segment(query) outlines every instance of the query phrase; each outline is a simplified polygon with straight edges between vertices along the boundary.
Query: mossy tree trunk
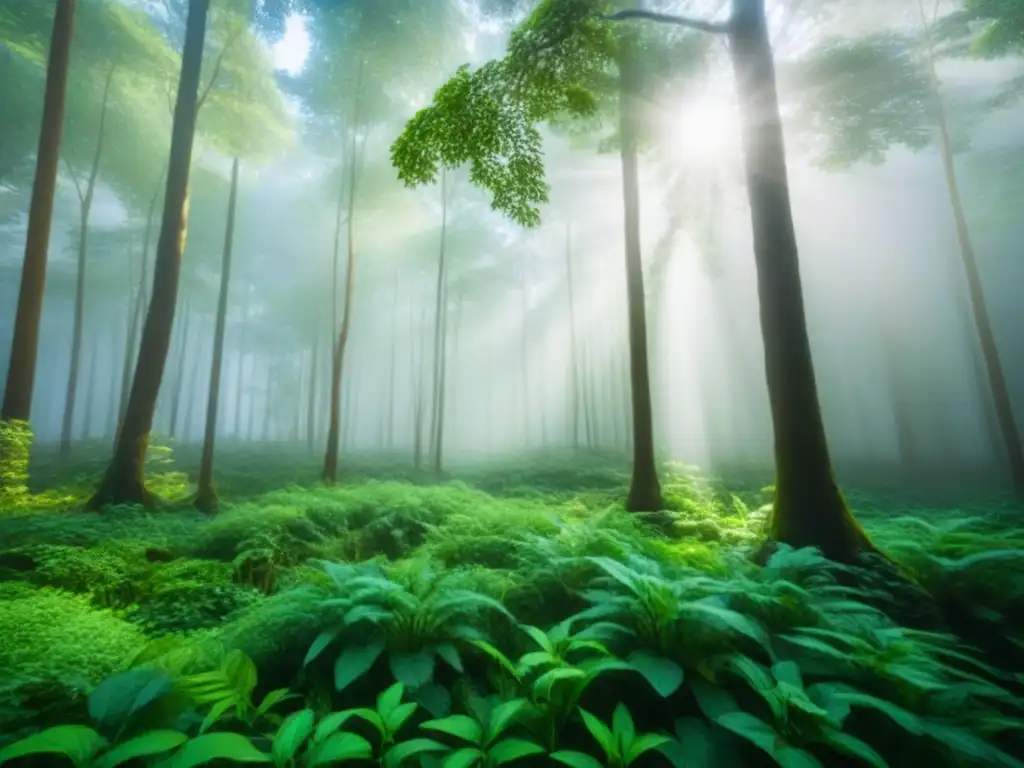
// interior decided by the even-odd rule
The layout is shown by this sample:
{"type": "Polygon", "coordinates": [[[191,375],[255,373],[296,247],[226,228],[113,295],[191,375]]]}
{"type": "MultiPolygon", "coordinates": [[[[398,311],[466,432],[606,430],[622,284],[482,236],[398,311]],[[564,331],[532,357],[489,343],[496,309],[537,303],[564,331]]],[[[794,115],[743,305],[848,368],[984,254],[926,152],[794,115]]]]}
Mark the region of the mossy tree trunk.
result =
{"type": "Polygon", "coordinates": [[[198,93],[210,0],[190,0],[179,83],[174,113],[163,216],[155,263],[152,299],[143,330],[140,349],[124,419],[110,464],[88,506],[95,510],[111,504],[133,503],[152,504],[152,498],[145,486],[144,471],[151,429],[170,344],[179,284],[181,261],[187,226],[188,188],[198,106],[198,93]]]}
{"type": "MultiPolygon", "coordinates": [[[[28,227],[8,369],[0,415],[0,421],[29,422],[38,350],[38,341],[61,142],[66,90],[77,0],[58,0],[53,24],[48,59],[43,109],[32,194],[28,219],[28,227]]],[[[16,431],[20,434],[27,429],[19,426],[16,431]]]]}
{"type": "Polygon", "coordinates": [[[238,187],[239,160],[236,156],[232,166],[225,238],[222,255],[222,263],[208,395],[202,456],[196,497],[194,501],[196,508],[207,514],[214,514],[218,511],[219,500],[214,481],[213,470],[223,355],[235,222],[238,187]]]}
{"type": "Polygon", "coordinates": [[[660,510],[663,506],[655,460],[653,415],[651,395],[640,230],[639,182],[638,176],[639,122],[643,103],[641,98],[642,74],[635,42],[626,31],[620,37],[619,73],[620,83],[620,133],[625,219],[625,249],[630,368],[633,462],[632,477],[626,504],[631,512],[652,512],[660,510]]]}

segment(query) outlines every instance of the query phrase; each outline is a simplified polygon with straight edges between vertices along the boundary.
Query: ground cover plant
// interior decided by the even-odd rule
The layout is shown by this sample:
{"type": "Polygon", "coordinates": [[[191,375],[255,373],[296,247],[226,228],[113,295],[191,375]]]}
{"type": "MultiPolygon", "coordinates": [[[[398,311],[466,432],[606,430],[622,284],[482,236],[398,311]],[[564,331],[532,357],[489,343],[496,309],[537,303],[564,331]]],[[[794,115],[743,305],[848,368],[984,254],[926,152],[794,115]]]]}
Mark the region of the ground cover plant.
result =
{"type": "MultiPolygon", "coordinates": [[[[67,468],[62,489],[4,508],[0,577],[3,762],[18,765],[200,765],[234,761],[290,766],[358,764],[445,766],[815,765],[1020,765],[1024,740],[1024,638],[1021,536],[998,499],[964,498],[958,507],[901,506],[882,492],[857,492],[858,512],[878,546],[916,580],[934,603],[924,626],[894,601],[883,571],[828,562],[812,549],[776,548],[762,565],[755,564],[771,491],[742,476],[731,493],[726,482],[674,464],[662,468],[668,518],[645,521],[622,508],[627,475],[608,457],[566,457],[467,471],[464,478],[431,483],[383,462],[374,480],[372,459],[343,486],[289,484],[303,454],[298,448],[282,468],[257,453],[226,463],[223,509],[212,519],[168,499],[162,509],[112,508],[100,514],[66,511],[82,468],[67,468]],[[271,479],[272,490],[252,489],[247,474],[271,479]]],[[[165,451],[166,471],[174,473],[178,456],[165,451]]]]}

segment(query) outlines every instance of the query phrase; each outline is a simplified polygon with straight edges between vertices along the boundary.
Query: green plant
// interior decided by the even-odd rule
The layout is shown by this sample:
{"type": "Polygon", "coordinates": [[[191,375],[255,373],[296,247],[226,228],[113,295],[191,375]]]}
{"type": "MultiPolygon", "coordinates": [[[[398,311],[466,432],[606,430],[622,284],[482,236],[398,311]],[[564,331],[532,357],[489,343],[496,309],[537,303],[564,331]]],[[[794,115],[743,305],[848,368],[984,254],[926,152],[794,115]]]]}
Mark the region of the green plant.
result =
{"type": "Polygon", "coordinates": [[[29,422],[18,420],[0,420],[0,513],[22,506],[28,499],[29,491],[27,486],[30,449],[32,444],[33,435],[29,422]]]}
{"type": "Polygon", "coordinates": [[[505,733],[517,720],[530,703],[524,699],[515,699],[495,704],[492,700],[475,698],[470,706],[474,716],[454,715],[421,723],[421,728],[446,734],[470,745],[457,748],[450,752],[443,761],[444,768],[492,768],[526,757],[545,753],[545,749],[533,741],[517,738],[502,738],[505,733]]]}
{"type": "Polygon", "coordinates": [[[487,611],[511,617],[507,609],[494,599],[470,590],[450,587],[445,578],[426,566],[407,570],[400,581],[391,580],[377,564],[348,565],[329,563],[324,566],[334,581],[338,597],[329,603],[341,611],[338,625],[320,634],[309,649],[304,663],[309,664],[340,639],[344,645],[334,661],[334,678],[336,690],[340,691],[369,671],[378,658],[386,653],[393,678],[412,690],[433,682],[437,657],[459,672],[463,671],[462,660],[455,641],[480,636],[480,618],[487,611]]]}
{"type": "Polygon", "coordinates": [[[669,742],[669,738],[663,735],[650,733],[637,733],[631,714],[626,706],[620,702],[615,709],[610,730],[602,721],[585,710],[580,709],[580,714],[588,730],[601,747],[604,754],[604,761],[599,761],[587,754],[570,750],[557,751],[551,754],[552,759],[574,768],[626,768],[634,763],[640,756],[669,742]]]}

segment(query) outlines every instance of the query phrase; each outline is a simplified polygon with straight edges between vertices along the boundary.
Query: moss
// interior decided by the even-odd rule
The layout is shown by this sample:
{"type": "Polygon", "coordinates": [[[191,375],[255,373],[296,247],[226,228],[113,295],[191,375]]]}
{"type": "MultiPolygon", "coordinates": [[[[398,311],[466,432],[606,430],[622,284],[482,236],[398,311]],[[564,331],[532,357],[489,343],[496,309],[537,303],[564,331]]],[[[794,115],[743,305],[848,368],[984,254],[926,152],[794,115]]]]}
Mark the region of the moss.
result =
{"type": "Polygon", "coordinates": [[[45,719],[48,712],[77,701],[100,680],[118,670],[130,655],[146,642],[140,629],[113,612],[96,608],[85,596],[44,588],[18,595],[4,595],[10,598],[0,601],[0,687],[0,733],[7,733],[45,719]]]}
{"type": "Polygon", "coordinates": [[[0,514],[24,505],[28,500],[29,458],[33,435],[29,422],[18,420],[2,420],[0,424],[0,514]]]}

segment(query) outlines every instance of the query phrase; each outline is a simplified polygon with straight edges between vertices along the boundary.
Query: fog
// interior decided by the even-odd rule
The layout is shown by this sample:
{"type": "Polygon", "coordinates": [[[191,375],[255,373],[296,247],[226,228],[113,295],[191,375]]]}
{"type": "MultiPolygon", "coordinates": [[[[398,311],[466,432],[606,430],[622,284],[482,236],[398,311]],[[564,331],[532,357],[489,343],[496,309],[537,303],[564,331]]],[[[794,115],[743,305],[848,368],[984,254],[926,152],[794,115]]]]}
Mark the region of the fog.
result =
{"type": "MultiPolygon", "coordinates": [[[[621,164],[616,150],[597,154],[595,144],[615,132],[615,120],[571,138],[557,126],[544,128],[546,177],[551,189],[537,228],[524,228],[491,209],[491,193],[474,185],[465,166],[446,172],[446,183],[408,188],[399,179],[388,152],[409,121],[464,61],[477,67],[502,54],[510,31],[535,4],[431,0],[447,11],[433,29],[430,12],[411,10],[406,37],[353,23],[343,35],[326,31],[322,10],[295,5],[278,24],[250,23],[246,30],[280,100],[281,118],[223,107],[224,118],[200,116],[191,180],[189,222],[172,340],[154,423],[154,442],[179,446],[203,441],[233,148],[218,136],[226,120],[281,135],[242,159],[218,419],[218,444],[279,442],[322,454],[328,430],[331,350],[343,316],[347,260],[355,259],[350,328],[341,377],[341,455],[370,452],[407,458],[426,453],[432,418],[442,421],[444,467],[578,445],[628,455],[631,419],[621,164]],[[444,251],[444,339],[435,345],[438,262],[444,251]],[[444,354],[443,407],[435,403],[435,346],[444,354]]],[[[843,10],[801,15],[796,2],[771,2],[807,323],[829,443],[839,475],[917,466],[939,475],[962,473],[1005,484],[1004,453],[969,298],[935,124],[918,120],[914,96],[864,74],[857,82],[869,93],[843,100],[825,78],[808,85],[808,70],[837,33],[856,41],[883,31],[918,37],[915,2],[888,14],[876,2],[846,2],[843,10]],[[826,164],[828,148],[861,130],[879,142],[878,156],[826,164]],[[871,102],[877,114],[849,111],[871,102]],[[916,131],[918,147],[901,139],[916,131]]],[[[716,469],[772,465],[772,433],[735,95],[724,46],[715,42],[699,68],[645,106],[655,130],[641,157],[641,227],[656,447],[658,458],[716,469]]],[[[105,159],[99,165],[83,279],[84,317],[71,433],[72,451],[109,452],[117,429],[142,269],[151,295],[159,210],[147,228],[148,209],[167,159],[170,115],[162,92],[117,92],[105,159]],[[152,131],[131,123],[142,110],[152,131]]],[[[1024,186],[1024,102],[999,97],[1019,87],[1024,61],[1014,55],[982,59],[959,53],[938,59],[942,100],[954,130],[958,180],[1011,401],[1024,428],[1024,359],[1017,339],[1024,322],[1021,200],[1024,186]]],[[[96,69],[84,47],[72,62],[69,90],[83,101],[69,104],[51,240],[31,421],[38,444],[61,441],[71,368],[80,229],[78,185],[88,173],[77,144],[95,142],[99,105],[96,69]]],[[[9,358],[32,186],[34,148],[0,178],[0,360],[9,358]]],[[[129,3],[179,51],[187,2],[129,3]]],[[[5,142],[19,130],[38,137],[42,74],[31,72],[25,111],[0,113],[5,142]]],[[[210,78],[220,42],[213,22],[203,77],[210,78]]],[[[3,68],[23,54],[3,26],[3,68]]],[[[705,12],[718,6],[694,2],[659,8],[705,12]]],[[[0,0],[0,15],[16,16],[20,0],[0,0]]]]}

